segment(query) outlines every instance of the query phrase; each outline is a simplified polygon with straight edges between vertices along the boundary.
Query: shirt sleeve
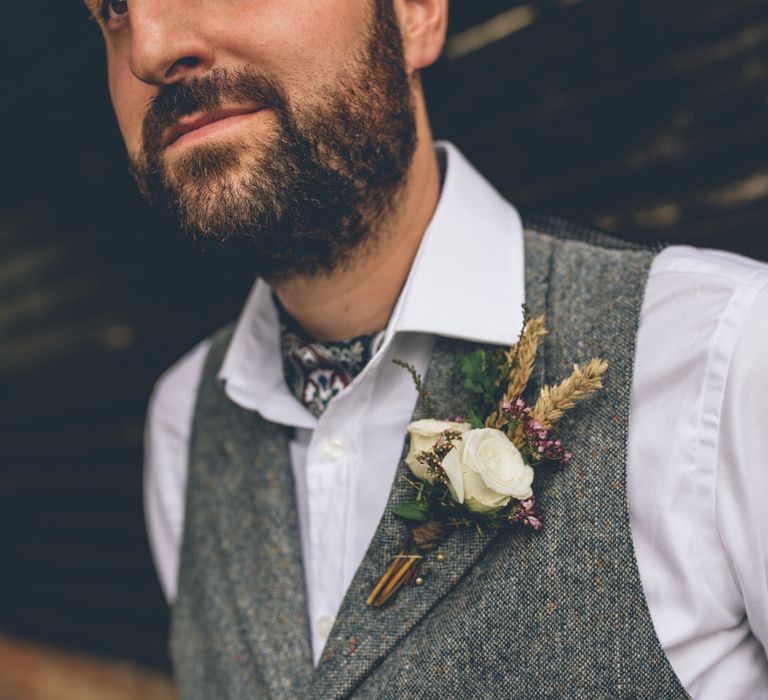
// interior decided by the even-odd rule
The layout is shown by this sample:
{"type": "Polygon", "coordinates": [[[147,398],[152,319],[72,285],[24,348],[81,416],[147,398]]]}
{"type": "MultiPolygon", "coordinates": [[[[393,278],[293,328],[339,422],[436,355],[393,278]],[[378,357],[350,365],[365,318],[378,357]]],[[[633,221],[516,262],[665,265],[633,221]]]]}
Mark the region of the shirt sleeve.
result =
{"type": "Polygon", "coordinates": [[[768,651],[768,422],[768,276],[762,274],[753,279],[756,289],[739,332],[726,378],[720,424],[718,452],[718,465],[714,498],[716,523],[734,578],[743,596],[745,612],[751,631],[760,643],[764,654],[768,651]]]}
{"type": "Polygon", "coordinates": [[[144,435],[144,500],[145,520],[154,564],[167,601],[171,604],[176,596],[184,518],[185,495],[187,479],[189,442],[196,398],[205,360],[210,344],[208,339],[199,344],[162,375],[156,383],[149,402],[144,435]]]}

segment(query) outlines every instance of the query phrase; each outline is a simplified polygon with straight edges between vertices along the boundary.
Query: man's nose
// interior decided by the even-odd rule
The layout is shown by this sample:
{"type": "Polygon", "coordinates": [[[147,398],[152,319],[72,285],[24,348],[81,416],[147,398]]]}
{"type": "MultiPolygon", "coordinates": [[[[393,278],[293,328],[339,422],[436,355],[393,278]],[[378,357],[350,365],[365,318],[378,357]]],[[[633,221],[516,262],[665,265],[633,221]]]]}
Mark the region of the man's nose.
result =
{"type": "Polygon", "coordinates": [[[166,85],[194,75],[202,75],[213,66],[215,59],[214,52],[201,30],[205,23],[198,22],[191,3],[178,0],[131,0],[129,13],[131,40],[130,69],[139,80],[154,85],[166,85]]]}

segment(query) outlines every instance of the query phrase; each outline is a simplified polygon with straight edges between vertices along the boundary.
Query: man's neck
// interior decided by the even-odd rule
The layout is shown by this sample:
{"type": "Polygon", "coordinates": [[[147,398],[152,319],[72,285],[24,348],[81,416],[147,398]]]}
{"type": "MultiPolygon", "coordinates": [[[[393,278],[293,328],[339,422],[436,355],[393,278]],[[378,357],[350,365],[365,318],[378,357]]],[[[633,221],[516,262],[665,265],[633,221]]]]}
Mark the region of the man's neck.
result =
{"type": "Polygon", "coordinates": [[[440,174],[436,156],[430,140],[422,140],[417,148],[407,181],[388,217],[373,234],[374,243],[356,256],[350,264],[328,276],[294,279],[277,282],[274,286],[283,307],[314,339],[329,341],[346,339],[380,330],[386,326],[412,265],[422,238],[437,205],[440,188],[440,174]]]}

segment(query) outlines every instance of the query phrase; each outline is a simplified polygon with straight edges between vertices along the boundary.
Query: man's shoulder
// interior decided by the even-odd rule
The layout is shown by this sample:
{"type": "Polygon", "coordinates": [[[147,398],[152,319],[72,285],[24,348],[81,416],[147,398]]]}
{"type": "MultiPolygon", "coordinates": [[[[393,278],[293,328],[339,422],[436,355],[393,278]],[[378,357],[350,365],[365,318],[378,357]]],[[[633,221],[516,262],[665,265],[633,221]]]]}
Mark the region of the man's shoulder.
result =
{"type": "Polygon", "coordinates": [[[148,406],[144,437],[144,490],[146,522],[156,568],[167,599],[171,603],[175,597],[180,543],[184,516],[184,493],[186,488],[188,443],[192,428],[192,421],[199,384],[212,341],[210,337],[200,342],[165,371],[155,383],[148,406]]]}
{"type": "Polygon", "coordinates": [[[199,342],[162,373],[155,383],[150,404],[150,411],[164,413],[169,409],[183,405],[193,404],[195,400],[205,366],[207,361],[218,359],[211,356],[213,351],[218,355],[222,355],[227,346],[233,330],[234,322],[223,326],[199,342]]]}
{"type": "Polygon", "coordinates": [[[529,252],[537,250],[551,251],[554,245],[562,249],[563,253],[588,266],[594,271],[610,268],[621,278],[625,267],[633,265],[638,255],[642,266],[647,268],[641,326],[649,325],[649,315],[666,319],[669,329],[689,318],[697,318],[699,325],[706,324],[713,331],[725,324],[737,335],[758,336],[768,331],[768,263],[731,252],[679,244],[667,244],[658,240],[640,241],[632,237],[546,215],[524,215],[522,219],[529,252]],[[751,315],[745,313],[748,308],[754,309],[751,315]]]}
{"type": "Polygon", "coordinates": [[[768,333],[768,263],[730,252],[683,245],[672,245],[661,251],[654,260],[649,273],[642,318],[647,322],[650,315],[666,319],[667,333],[674,328],[689,327],[695,318],[695,327],[709,345],[719,339],[728,339],[729,348],[726,355],[733,351],[738,338],[752,338],[763,347],[768,333]]]}
{"type": "Polygon", "coordinates": [[[149,404],[149,418],[155,422],[167,423],[172,422],[180,416],[188,414],[194,404],[207,357],[215,336],[210,336],[201,341],[164,371],[156,381],[152,393],[149,404]]]}
{"type": "Polygon", "coordinates": [[[656,258],[651,273],[653,277],[665,275],[686,278],[691,281],[704,277],[714,284],[731,287],[737,287],[743,284],[753,284],[762,285],[768,277],[768,263],[728,251],[696,247],[688,245],[671,245],[664,248],[656,258]]]}
{"type": "Polygon", "coordinates": [[[646,251],[657,252],[663,249],[665,244],[655,239],[647,239],[641,240],[635,237],[617,232],[609,231],[593,225],[574,222],[550,215],[537,213],[525,213],[521,216],[524,232],[530,236],[546,236],[563,241],[570,241],[589,246],[610,250],[646,251]]]}
{"type": "Polygon", "coordinates": [[[525,233],[529,236],[543,236],[610,251],[646,251],[654,255],[650,278],[672,274],[692,280],[703,277],[715,277],[721,285],[739,286],[748,280],[753,284],[760,284],[768,274],[768,263],[736,253],[684,244],[671,244],[655,238],[643,238],[607,230],[588,224],[579,223],[544,214],[523,214],[522,220],[525,233]]]}

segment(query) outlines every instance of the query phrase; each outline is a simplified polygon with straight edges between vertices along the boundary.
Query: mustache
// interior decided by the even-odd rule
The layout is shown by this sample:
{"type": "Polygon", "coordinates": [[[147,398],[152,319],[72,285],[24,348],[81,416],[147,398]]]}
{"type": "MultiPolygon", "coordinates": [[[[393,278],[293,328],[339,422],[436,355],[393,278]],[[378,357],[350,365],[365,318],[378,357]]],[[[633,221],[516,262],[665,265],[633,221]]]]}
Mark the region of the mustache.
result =
{"type": "Polygon", "coordinates": [[[280,83],[248,66],[235,69],[215,68],[204,75],[194,77],[166,86],[149,101],[143,118],[142,137],[145,153],[157,152],[165,131],[181,118],[199,111],[208,111],[220,107],[226,102],[255,102],[283,113],[287,113],[287,99],[280,83]]]}

